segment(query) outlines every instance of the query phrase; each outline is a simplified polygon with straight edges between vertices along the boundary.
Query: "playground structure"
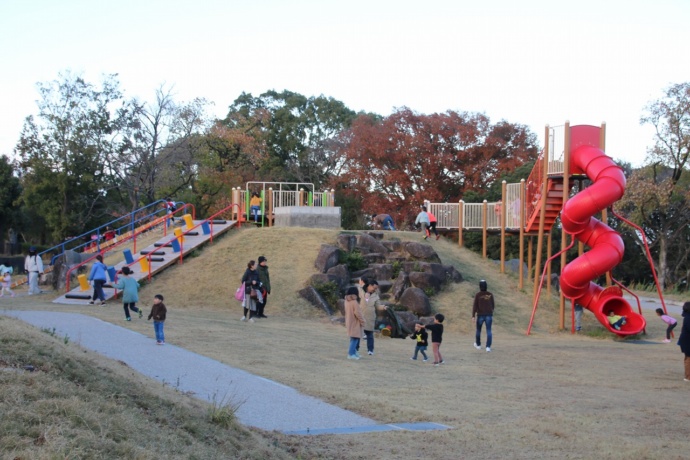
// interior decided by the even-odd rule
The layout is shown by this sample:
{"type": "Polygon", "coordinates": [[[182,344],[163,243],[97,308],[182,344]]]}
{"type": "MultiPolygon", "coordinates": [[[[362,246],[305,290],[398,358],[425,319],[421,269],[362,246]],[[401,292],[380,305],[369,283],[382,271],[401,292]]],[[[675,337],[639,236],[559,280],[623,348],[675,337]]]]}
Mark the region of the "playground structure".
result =
{"type": "MultiPolygon", "coordinates": [[[[625,177],[622,170],[604,153],[605,141],[605,123],[599,127],[586,125],[572,126],[568,123],[562,126],[545,128],[545,146],[528,178],[516,184],[502,184],[502,200],[494,203],[429,203],[429,210],[437,216],[439,228],[457,229],[459,246],[463,246],[463,231],[481,231],[483,244],[482,257],[487,258],[487,234],[501,234],[500,272],[505,273],[505,235],[518,235],[520,259],[518,278],[518,288],[522,289],[524,280],[524,241],[528,241],[528,272],[534,272],[533,296],[534,306],[527,333],[530,332],[544,279],[550,279],[552,259],[561,256],[560,297],[560,329],[565,329],[565,298],[571,300],[571,320],[574,316],[574,304],[578,303],[593,313],[597,320],[611,332],[621,336],[637,334],[644,331],[646,324],[638,298],[636,313],[622,295],[623,289],[635,296],[611,276],[611,270],[622,261],[624,246],[619,234],[606,225],[607,213],[615,202],[621,199],[625,191],[625,177]],[[553,256],[551,228],[560,224],[562,228],[561,250],[553,256]],[[610,325],[606,315],[611,311],[616,315],[627,317],[627,323],[618,330],[610,325]],[[578,241],[578,257],[566,264],[566,251],[578,241]],[[544,236],[547,236],[547,259],[541,271],[544,236]],[[599,286],[594,281],[602,275],[606,276],[606,287],[599,286]],[[535,236],[537,241],[536,256],[533,264],[532,257],[535,236]],[[589,179],[593,184],[584,188],[584,179],[589,179]],[[576,184],[578,192],[571,198],[571,191],[576,184]],[[601,220],[593,217],[601,213],[601,220]],[[572,242],[566,243],[569,235],[572,242]],[[583,252],[586,245],[590,250],[583,252]]],[[[666,307],[647,248],[647,257],[650,263],[664,311],[666,307]]],[[[548,293],[552,286],[547,282],[548,293]]]]}
{"type": "Polygon", "coordinates": [[[231,218],[240,222],[251,221],[252,216],[249,203],[252,193],[258,193],[261,199],[261,208],[259,214],[260,218],[259,226],[273,226],[275,222],[275,209],[279,207],[335,207],[335,190],[317,192],[313,183],[261,182],[247,182],[244,189],[237,187],[232,188],[231,203],[241,203],[239,208],[234,209],[231,218]]]}

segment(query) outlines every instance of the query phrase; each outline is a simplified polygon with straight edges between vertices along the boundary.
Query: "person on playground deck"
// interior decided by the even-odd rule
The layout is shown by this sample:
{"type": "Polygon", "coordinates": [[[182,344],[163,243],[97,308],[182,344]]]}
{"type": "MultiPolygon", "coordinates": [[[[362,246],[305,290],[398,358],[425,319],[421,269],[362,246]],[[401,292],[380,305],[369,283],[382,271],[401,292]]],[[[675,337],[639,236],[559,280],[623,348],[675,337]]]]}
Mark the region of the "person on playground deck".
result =
{"type": "Polygon", "coordinates": [[[261,207],[262,200],[258,194],[254,191],[250,200],[250,210],[251,214],[254,218],[254,222],[258,224],[258,218],[261,207]]]}

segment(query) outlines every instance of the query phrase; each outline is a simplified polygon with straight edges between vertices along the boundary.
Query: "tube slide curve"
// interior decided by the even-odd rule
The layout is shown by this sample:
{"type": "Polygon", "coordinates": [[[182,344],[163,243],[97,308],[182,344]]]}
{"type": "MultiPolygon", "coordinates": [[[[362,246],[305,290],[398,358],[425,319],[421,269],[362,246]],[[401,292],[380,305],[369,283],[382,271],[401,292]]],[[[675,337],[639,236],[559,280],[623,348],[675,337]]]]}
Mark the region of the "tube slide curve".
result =
{"type": "Polygon", "coordinates": [[[561,214],[563,229],[591,249],[565,266],[560,279],[560,285],[564,296],[572,299],[592,312],[598,320],[612,332],[621,336],[638,334],[645,328],[646,322],[643,316],[633,311],[630,305],[622,296],[622,291],[617,287],[603,288],[591,281],[611,270],[623,260],[624,244],[619,234],[593,216],[622,198],[625,191],[626,180],[623,172],[601,149],[588,145],[577,147],[571,154],[571,163],[575,169],[580,169],[593,181],[592,185],[566,202],[561,214]],[[618,330],[614,329],[606,318],[610,311],[619,316],[626,316],[627,322],[618,330]]]}

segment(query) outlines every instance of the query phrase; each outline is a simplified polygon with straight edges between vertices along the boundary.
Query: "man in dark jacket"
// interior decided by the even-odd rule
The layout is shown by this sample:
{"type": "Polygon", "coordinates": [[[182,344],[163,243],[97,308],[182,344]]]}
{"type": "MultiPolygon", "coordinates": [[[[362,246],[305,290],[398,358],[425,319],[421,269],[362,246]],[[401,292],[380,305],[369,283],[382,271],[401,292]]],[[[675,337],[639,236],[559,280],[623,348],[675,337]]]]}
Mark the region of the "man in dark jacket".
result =
{"type": "Polygon", "coordinates": [[[264,310],[267,302],[267,295],[271,293],[270,277],[268,267],[266,264],[267,260],[265,256],[260,256],[258,259],[258,268],[259,278],[261,282],[263,289],[263,298],[262,302],[257,305],[257,318],[266,318],[268,317],[264,314],[264,310]]]}
{"type": "Polygon", "coordinates": [[[479,280],[480,291],[475,296],[473,305],[472,316],[473,322],[476,317],[476,336],[474,345],[476,349],[481,350],[481,335],[482,325],[486,323],[487,342],[486,343],[486,351],[490,353],[492,342],[492,318],[494,310],[494,297],[492,293],[487,290],[487,284],[485,280],[479,280]]]}

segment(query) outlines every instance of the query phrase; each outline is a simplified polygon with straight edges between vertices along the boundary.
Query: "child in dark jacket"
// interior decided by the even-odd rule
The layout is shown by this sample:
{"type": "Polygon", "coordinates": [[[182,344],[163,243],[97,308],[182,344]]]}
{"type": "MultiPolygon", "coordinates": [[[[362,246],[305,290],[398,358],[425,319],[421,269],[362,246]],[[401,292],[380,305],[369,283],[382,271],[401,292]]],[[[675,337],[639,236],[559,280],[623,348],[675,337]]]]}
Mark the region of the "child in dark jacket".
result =
{"type": "Polygon", "coordinates": [[[423,362],[427,362],[428,358],[426,352],[428,345],[428,334],[420,321],[415,324],[415,330],[410,337],[416,341],[414,355],[410,358],[413,360],[417,360],[418,353],[421,352],[423,358],[423,362]]]}
{"type": "Polygon", "coordinates": [[[443,314],[437,313],[434,317],[434,323],[429,325],[425,326],[426,330],[431,331],[432,348],[434,355],[434,365],[437,366],[445,363],[440,352],[440,348],[442,340],[443,330],[443,322],[445,318],[443,314]]]}
{"type": "Polygon", "coordinates": [[[167,310],[163,302],[164,299],[162,295],[158,294],[154,296],[154,303],[148,318],[150,321],[153,317],[154,323],[154,328],[156,339],[158,345],[165,345],[164,330],[164,322],[166,318],[167,310]]]}

